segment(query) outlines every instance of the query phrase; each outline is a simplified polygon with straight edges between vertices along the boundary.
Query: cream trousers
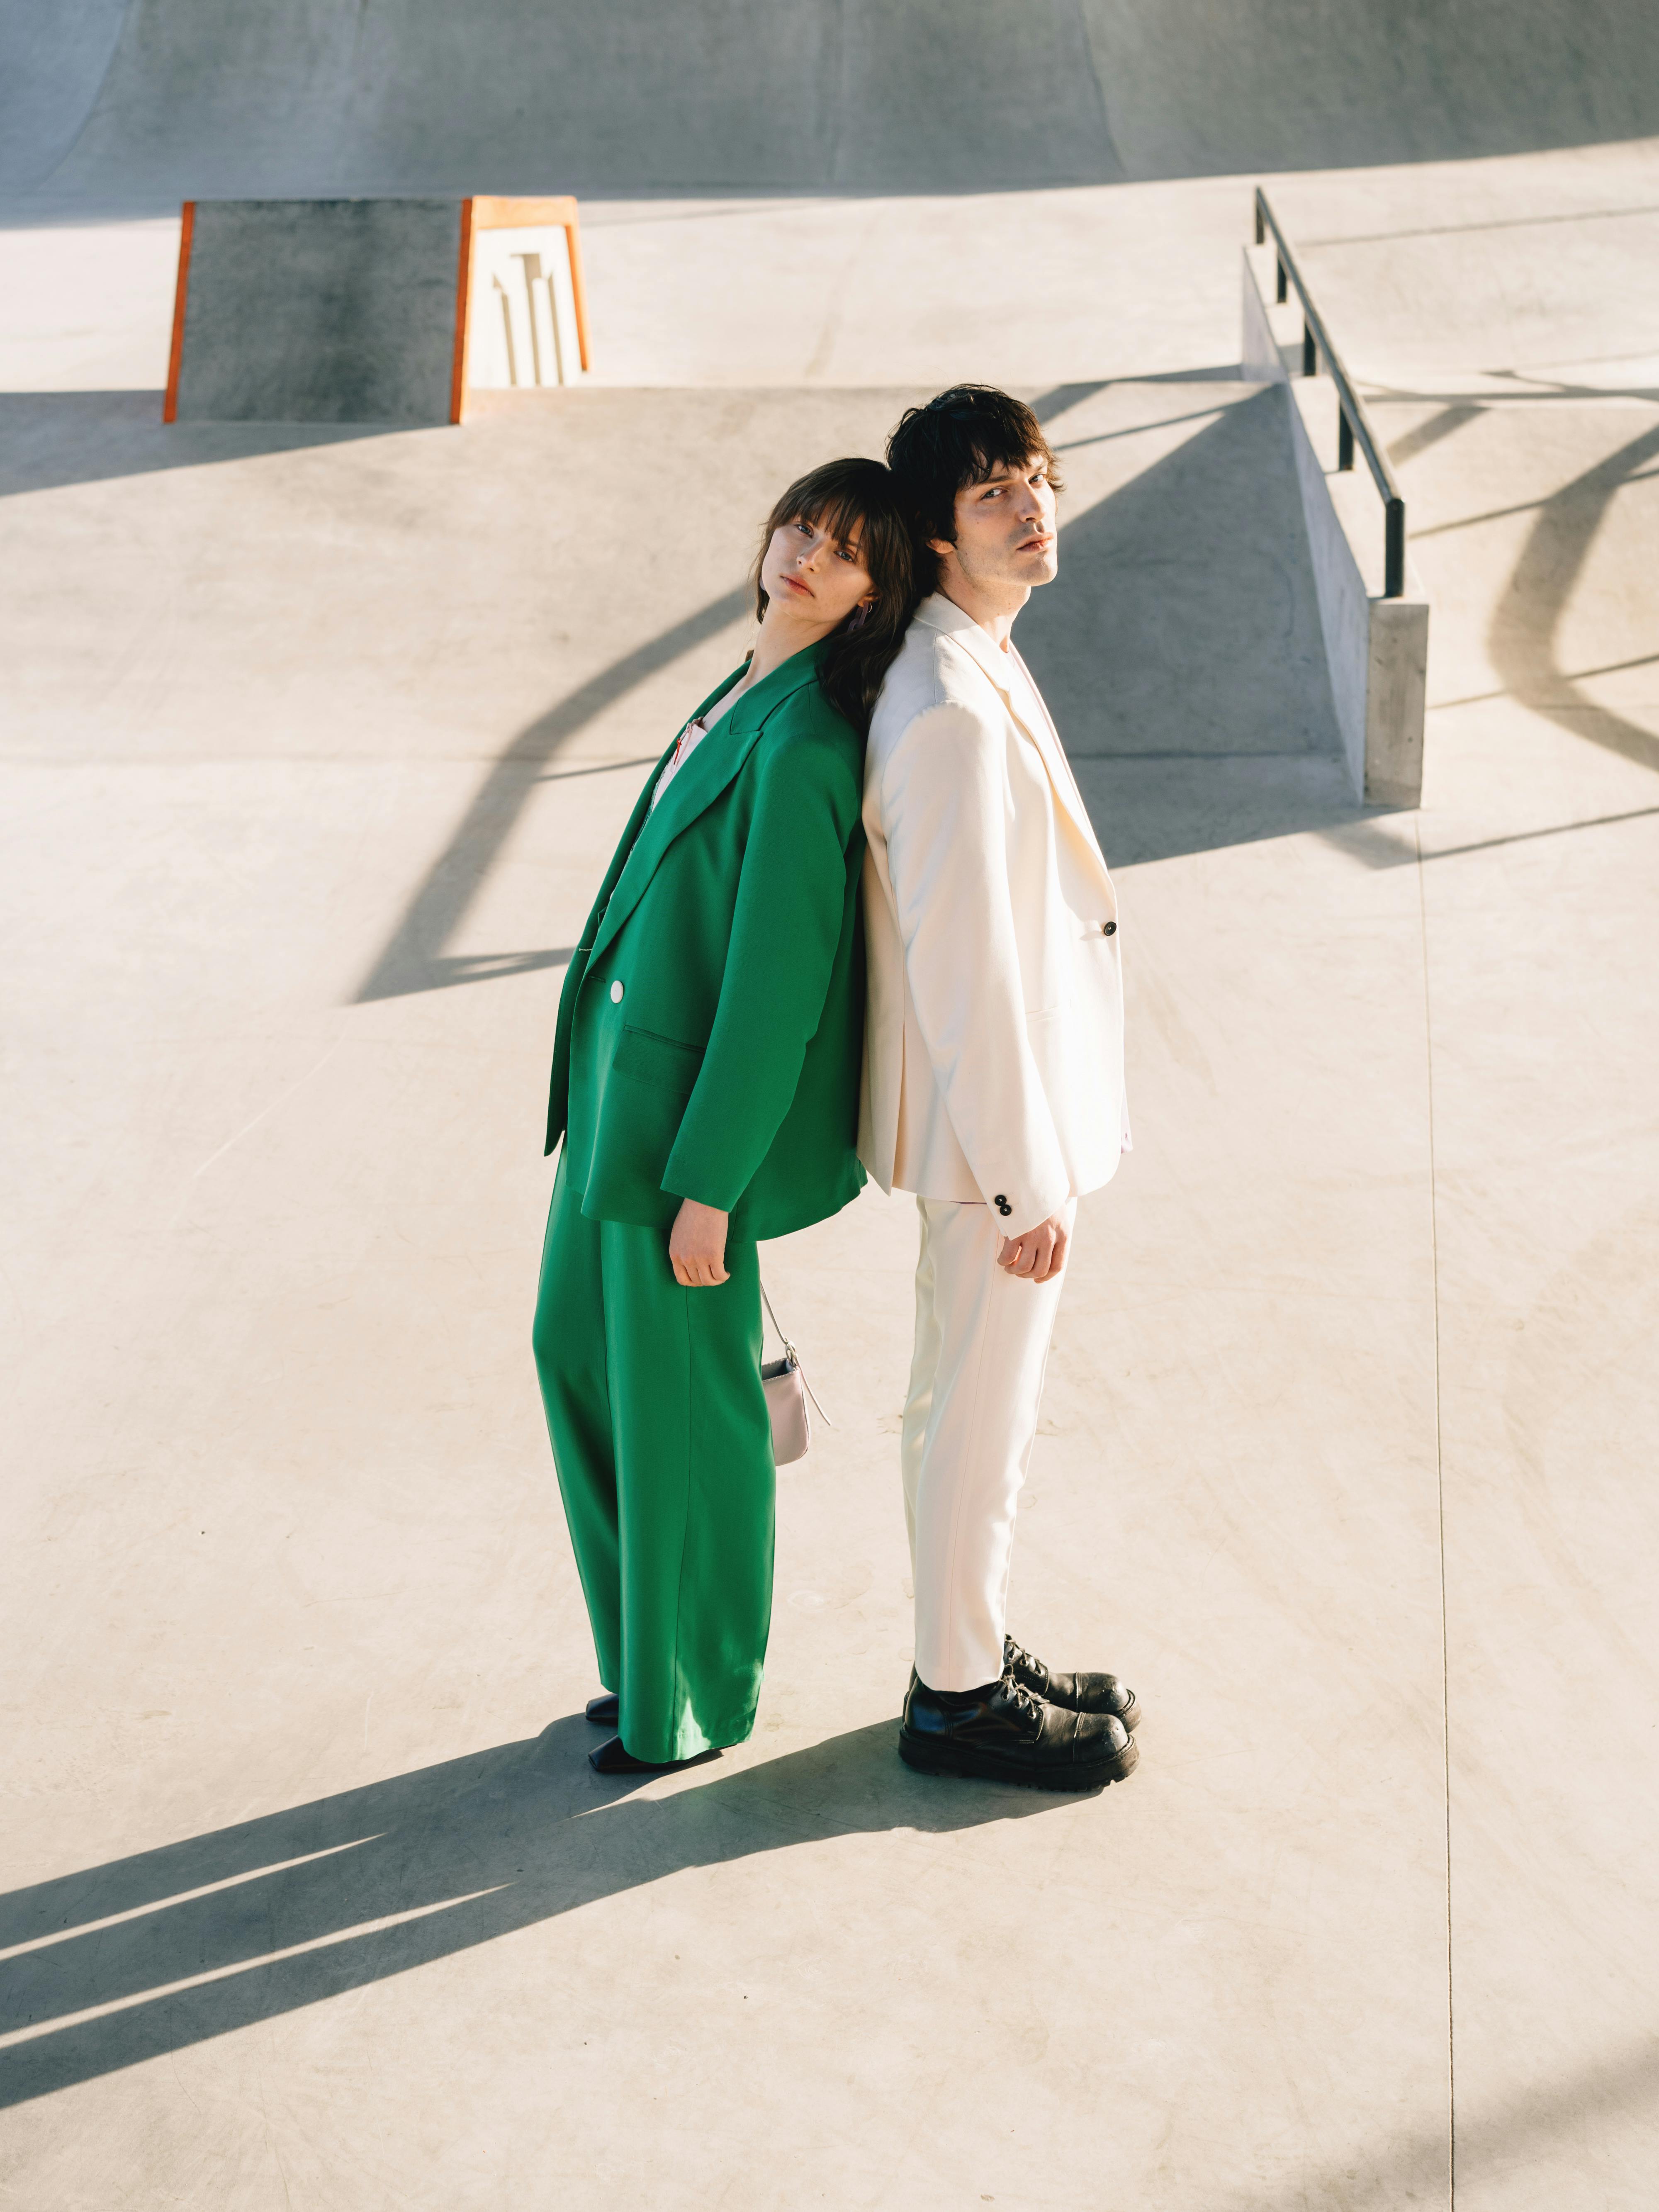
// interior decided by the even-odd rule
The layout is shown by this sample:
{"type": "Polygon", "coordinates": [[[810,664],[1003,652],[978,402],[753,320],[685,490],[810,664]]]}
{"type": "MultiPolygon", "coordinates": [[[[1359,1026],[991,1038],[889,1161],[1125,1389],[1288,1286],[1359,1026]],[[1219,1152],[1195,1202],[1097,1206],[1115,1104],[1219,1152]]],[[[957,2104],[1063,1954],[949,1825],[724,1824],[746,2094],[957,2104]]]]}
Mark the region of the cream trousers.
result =
{"type": "MultiPolygon", "coordinates": [[[[939,1691],[976,1687],[1000,1676],[1016,1506],[1035,1438],[1046,1365],[1066,1272],[1040,1286],[1009,1275],[996,1264],[1000,1217],[988,1205],[918,1198],[921,1228],[913,1365],[902,1432],[902,1465],[915,1597],[915,1668],[923,1683],[939,1691]]],[[[1075,1220],[1075,1200],[1064,1208],[1068,1235],[1075,1220]]]]}

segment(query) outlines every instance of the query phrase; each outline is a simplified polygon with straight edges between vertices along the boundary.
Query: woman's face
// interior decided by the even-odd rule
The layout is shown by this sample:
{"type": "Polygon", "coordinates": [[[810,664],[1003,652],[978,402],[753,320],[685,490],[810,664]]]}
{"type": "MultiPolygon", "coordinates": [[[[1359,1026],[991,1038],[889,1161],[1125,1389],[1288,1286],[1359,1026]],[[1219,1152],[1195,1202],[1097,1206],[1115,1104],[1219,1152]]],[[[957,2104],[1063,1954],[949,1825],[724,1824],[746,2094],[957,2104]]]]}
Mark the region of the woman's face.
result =
{"type": "Polygon", "coordinates": [[[872,603],[877,596],[871,577],[861,563],[856,526],[848,539],[839,539],[822,526],[798,518],[781,525],[772,534],[762,566],[761,583],[771,603],[769,611],[786,612],[791,621],[823,636],[836,627],[861,603],[872,603]]]}

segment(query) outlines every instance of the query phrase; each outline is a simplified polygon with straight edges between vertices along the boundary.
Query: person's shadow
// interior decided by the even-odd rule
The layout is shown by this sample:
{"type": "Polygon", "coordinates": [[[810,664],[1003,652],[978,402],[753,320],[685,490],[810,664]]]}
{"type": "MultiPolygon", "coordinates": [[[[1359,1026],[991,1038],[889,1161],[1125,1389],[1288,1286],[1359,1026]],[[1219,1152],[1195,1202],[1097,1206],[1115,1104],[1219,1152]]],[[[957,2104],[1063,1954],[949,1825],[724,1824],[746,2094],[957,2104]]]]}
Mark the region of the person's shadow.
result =
{"type": "Polygon", "coordinates": [[[599,1781],[582,1756],[597,1738],[580,1717],[556,1721],[538,1739],[507,1744],[0,1897],[0,2102],[8,2106],[384,1978],[675,1872],[844,1835],[903,1828],[939,1832],[1034,1814],[1055,1802],[1013,1787],[919,1778],[897,1760],[890,1719],[732,1772],[709,1761],[707,1779],[661,1797],[632,1800],[639,1784],[599,1781]]]}

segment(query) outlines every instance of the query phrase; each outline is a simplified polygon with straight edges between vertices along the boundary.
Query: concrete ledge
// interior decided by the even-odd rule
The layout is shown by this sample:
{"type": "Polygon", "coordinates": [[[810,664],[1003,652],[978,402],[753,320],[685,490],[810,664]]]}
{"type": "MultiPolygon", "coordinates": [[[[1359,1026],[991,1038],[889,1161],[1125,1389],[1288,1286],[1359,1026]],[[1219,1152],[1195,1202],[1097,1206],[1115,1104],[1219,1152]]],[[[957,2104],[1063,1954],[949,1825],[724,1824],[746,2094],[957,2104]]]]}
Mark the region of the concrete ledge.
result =
{"type": "Polygon", "coordinates": [[[1244,249],[1243,280],[1242,374],[1249,379],[1287,385],[1291,451],[1301,496],[1337,718],[1354,787],[1367,803],[1414,807],[1419,801],[1422,779],[1429,608],[1425,592],[1408,557],[1403,598],[1383,597],[1383,529],[1380,501],[1363,462],[1350,472],[1335,468],[1338,406],[1334,386],[1327,379],[1300,377],[1300,307],[1273,304],[1275,252],[1266,246],[1244,249]]]}

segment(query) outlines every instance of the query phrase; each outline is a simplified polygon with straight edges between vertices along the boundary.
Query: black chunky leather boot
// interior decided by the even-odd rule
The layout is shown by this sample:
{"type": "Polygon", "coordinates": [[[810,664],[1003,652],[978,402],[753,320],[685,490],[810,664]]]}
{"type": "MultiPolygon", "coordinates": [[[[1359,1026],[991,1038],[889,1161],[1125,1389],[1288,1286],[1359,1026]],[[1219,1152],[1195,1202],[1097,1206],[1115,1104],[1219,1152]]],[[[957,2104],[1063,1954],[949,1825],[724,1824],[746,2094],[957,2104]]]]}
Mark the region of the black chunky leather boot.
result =
{"type": "Polygon", "coordinates": [[[1142,1714],[1133,1691],[1115,1675],[1106,1673],[1056,1674],[1009,1638],[1005,1639],[1005,1672],[1046,1702],[1078,1712],[1113,1714],[1131,1733],[1137,1728],[1142,1714]]]}
{"type": "Polygon", "coordinates": [[[913,1672],[900,1729],[899,1753],[907,1764],[921,1771],[998,1780],[1051,1790],[1082,1791],[1124,1778],[1136,1765],[1139,1755],[1127,1729],[1115,1715],[1082,1713],[1047,1704],[1009,1675],[972,1692],[933,1692],[913,1672]]]}

